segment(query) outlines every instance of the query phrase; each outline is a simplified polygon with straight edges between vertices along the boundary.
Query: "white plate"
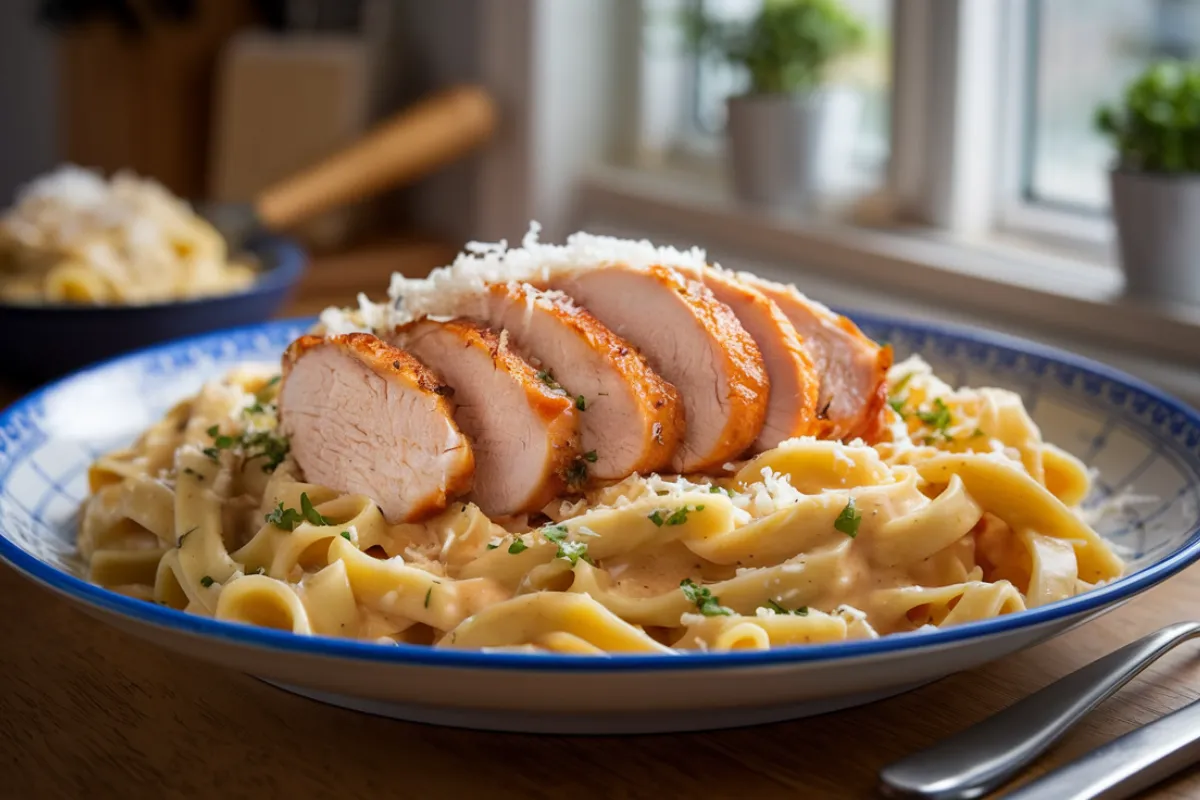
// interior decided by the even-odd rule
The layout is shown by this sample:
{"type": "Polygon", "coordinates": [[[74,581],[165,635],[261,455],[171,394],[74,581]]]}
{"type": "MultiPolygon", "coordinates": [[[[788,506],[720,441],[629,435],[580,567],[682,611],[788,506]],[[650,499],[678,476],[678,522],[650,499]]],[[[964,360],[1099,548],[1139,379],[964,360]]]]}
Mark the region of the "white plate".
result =
{"type": "Polygon", "coordinates": [[[1047,437],[1100,471],[1090,504],[1123,490],[1156,498],[1101,523],[1100,531],[1127,553],[1132,565],[1128,576],[1092,592],[1033,610],[933,632],[896,635],[880,639],[740,653],[602,657],[461,652],[311,637],[219,622],[114,594],[85,582],[74,549],[78,507],[86,494],[86,467],[97,454],[131,439],[176,401],[237,362],[277,359],[284,346],[307,327],[307,322],[279,322],[201,337],[134,354],[75,375],[18,402],[0,417],[0,556],[25,575],[57,591],[102,620],[170,649],[246,672],[307,696],[363,711],[440,724],[505,730],[580,733],[675,731],[725,727],[793,718],[869,702],[1004,656],[1069,629],[1181,570],[1200,556],[1200,413],[1129,376],[1087,360],[1022,341],[977,332],[853,314],[870,337],[893,343],[900,358],[917,352],[953,385],[997,385],[1018,391],[1047,437]]]}

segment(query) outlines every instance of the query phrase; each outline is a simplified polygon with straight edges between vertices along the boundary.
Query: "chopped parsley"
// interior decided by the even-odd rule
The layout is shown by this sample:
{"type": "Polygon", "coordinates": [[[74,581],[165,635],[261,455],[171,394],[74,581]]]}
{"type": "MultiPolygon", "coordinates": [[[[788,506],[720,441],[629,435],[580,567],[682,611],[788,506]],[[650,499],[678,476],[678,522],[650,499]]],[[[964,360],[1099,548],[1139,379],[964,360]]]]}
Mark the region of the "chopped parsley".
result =
{"type": "Polygon", "coordinates": [[[214,580],[211,576],[205,575],[200,579],[200,583],[203,587],[208,588],[214,584],[214,580]]]}
{"type": "Polygon", "coordinates": [[[213,445],[202,452],[214,462],[219,461],[219,453],[223,450],[239,450],[245,459],[244,465],[258,459],[266,459],[262,469],[266,473],[272,473],[283,462],[290,450],[290,443],[286,438],[272,431],[242,432],[236,436],[220,435],[218,425],[213,425],[207,431],[208,435],[213,438],[213,445]]]}
{"type": "Polygon", "coordinates": [[[935,398],[932,404],[932,410],[926,411],[917,410],[915,414],[920,421],[934,429],[935,433],[941,435],[947,441],[954,439],[947,431],[953,421],[950,411],[941,398],[935,398]]]}
{"type": "Polygon", "coordinates": [[[906,419],[908,415],[905,409],[907,398],[894,397],[887,400],[888,404],[902,419],[906,419]]]}
{"type": "Polygon", "coordinates": [[[352,541],[351,533],[347,530],[348,531],[342,531],[339,535],[348,541],[352,541]]]}
{"type": "Polygon", "coordinates": [[[585,411],[588,404],[586,398],[582,395],[577,395],[575,399],[575,407],[580,411],[585,411]]]}
{"type": "Polygon", "coordinates": [[[986,433],[981,429],[976,427],[972,434],[972,438],[986,437],[986,433]]]}
{"type": "Polygon", "coordinates": [[[587,462],[581,458],[577,458],[563,471],[563,478],[569,487],[574,488],[580,488],[587,482],[588,476],[587,462]]]}
{"type": "Polygon", "coordinates": [[[541,382],[552,392],[561,395],[567,395],[566,390],[559,384],[550,371],[546,370],[541,370],[536,373],[536,378],[541,382]]]}
{"type": "Polygon", "coordinates": [[[315,526],[327,526],[331,524],[329,520],[321,515],[312,504],[306,493],[301,493],[301,511],[306,521],[315,526]]]}
{"type": "Polygon", "coordinates": [[[663,510],[656,510],[647,517],[658,527],[662,527],[663,525],[674,526],[681,525],[687,522],[689,512],[698,512],[704,510],[704,504],[689,508],[685,505],[665,515],[663,510]]]}
{"type": "Polygon", "coordinates": [[[253,404],[242,409],[242,416],[248,416],[266,413],[266,408],[260,400],[255,400],[257,401],[253,404]]]}
{"type": "Polygon", "coordinates": [[[559,543],[565,540],[569,534],[568,529],[562,525],[552,525],[542,529],[543,536],[550,542],[559,543]]]}
{"type": "Polygon", "coordinates": [[[285,508],[282,502],[279,502],[275,510],[265,516],[265,521],[282,530],[289,531],[293,531],[297,525],[304,521],[302,514],[291,508],[285,508]]]}
{"type": "Polygon", "coordinates": [[[512,542],[508,548],[508,554],[518,554],[526,550],[528,547],[523,540],[517,538],[512,542]]]}
{"type": "Polygon", "coordinates": [[[583,459],[590,463],[595,463],[598,458],[597,451],[592,450],[583,454],[583,459]]]}
{"type": "Polygon", "coordinates": [[[862,517],[861,513],[855,507],[854,497],[849,497],[847,503],[834,522],[834,528],[838,531],[845,534],[851,538],[856,538],[862,517]]]}
{"type": "Polygon", "coordinates": [[[682,580],[680,586],[684,595],[690,602],[694,603],[701,614],[705,616],[732,616],[735,612],[731,609],[720,605],[719,597],[713,596],[709,588],[700,586],[689,578],[682,580]]]}
{"type": "Polygon", "coordinates": [[[558,545],[558,549],[556,553],[556,558],[561,558],[569,561],[573,567],[582,559],[590,564],[594,564],[587,552],[588,544],[583,542],[562,541],[558,545]]]}
{"type": "Polygon", "coordinates": [[[558,548],[555,557],[568,560],[573,567],[581,558],[589,563],[594,563],[588,555],[587,543],[568,541],[569,531],[564,525],[551,525],[540,530],[547,541],[557,544],[558,548]]]}
{"type": "Polygon", "coordinates": [[[808,606],[801,606],[793,611],[790,611],[773,599],[768,599],[766,607],[778,614],[783,615],[787,615],[808,616],[808,606]]]}
{"type": "Polygon", "coordinates": [[[899,395],[907,386],[910,381],[914,377],[915,373],[910,372],[903,377],[891,388],[890,395],[894,397],[899,395]]]}
{"type": "Polygon", "coordinates": [[[432,585],[427,590],[424,600],[424,608],[428,608],[430,603],[432,591],[432,585]]]}
{"type": "Polygon", "coordinates": [[[719,486],[715,485],[710,485],[709,489],[709,493],[714,494],[724,494],[727,496],[732,497],[732,491],[724,487],[719,486]]]}
{"type": "Polygon", "coordinates": [[[489,543],[485,546],[487,550],[493,550],[498,548],[499,544],[489,543]]]}

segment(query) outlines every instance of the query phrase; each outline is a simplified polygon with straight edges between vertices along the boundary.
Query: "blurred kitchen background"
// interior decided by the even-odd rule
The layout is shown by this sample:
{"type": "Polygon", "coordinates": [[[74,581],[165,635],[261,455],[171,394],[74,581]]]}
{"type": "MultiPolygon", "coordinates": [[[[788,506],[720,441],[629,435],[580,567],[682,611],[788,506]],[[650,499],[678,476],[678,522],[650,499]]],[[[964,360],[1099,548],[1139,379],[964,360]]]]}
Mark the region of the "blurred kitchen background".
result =
{"type": "Polygon", "coordinates": [[[128,166],[188,198],[245,199],[267,183],[352,140],[382,117],[450,83],[479,83],[495,97],[502,118],[496,136],[483,150],[383,199],[307,224],[301,234],[317,256],[294,313],[308,313],[330,296],[348,301],[361,288],[380,295],[392,268],[416,274],[447,261],[467,240],[518,240],[534,218],[553,241],[579,228],[706,248],[720,263],[793,280],[812,296],[840,306],[969,323],[1039,339],[1106,360],[1200,403],[1200,306],[1177,299],[1128,297],[1114,242],[1107,177],[1114,153],[1092,126],[1097,105],[1118,99],[1126,83],[1158,58],[1195,59],[1200,42],[1200,0],[846,0],[842,5],[867,28],[862,47],[830,68],[829,82],[856,95],[861,112],[853,130],[841,132],[851,154],[814,199],[801,203],[748,204],[730,188],[725,99],[746,89],[746,73],[690,49],[679,19],[688,8],[732,23],[757,14],[764,0],[10,0],[0,6],[0,198],[10,199],[21,184],[66,160],[109,171],[128,166]]]}

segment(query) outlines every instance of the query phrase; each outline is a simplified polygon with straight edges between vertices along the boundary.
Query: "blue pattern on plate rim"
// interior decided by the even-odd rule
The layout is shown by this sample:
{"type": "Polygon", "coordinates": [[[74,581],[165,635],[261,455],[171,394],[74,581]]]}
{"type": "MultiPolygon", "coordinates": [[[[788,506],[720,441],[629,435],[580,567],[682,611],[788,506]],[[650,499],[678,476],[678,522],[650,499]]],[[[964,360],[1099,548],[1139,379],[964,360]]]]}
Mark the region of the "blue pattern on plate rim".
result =
{"type": "Polygon", "coordinates": [[[523,654],[490,654],[312,637],[219,622],[121,596],[82,581],[73,545],[80,501],[87,495],[86,467],[97,454],[127,441],[177,400],[236,363],[251,360],[277,361],[282,349],[312,323],[308,320],[287,320],[216,333],[155,347],[85,370],[28,396],[0,416],[0,556],[30,577],[85,602],[151,623],[253,646],[326,656],[464,667],[569,670],[629,670],[732,667],[882,654],[995,634],[1098,609],[1138,593],[1200,558],[1200,413],[1139,380],[1089,360],[1012,337],[851,312],[869,336],[894,346],[900,358],[916,352],[926,358],[939,374],[960,384],[997,385],[1019,391],[1048,438],[1103,471],[1087,504],[1129,490],[1159,489],[1158,494],[1100,523],[1101,532],[1121,547],[1132,563],[1131,575],[1084,595],[1030,611],[939,631],[757,652],[611,658],[523,654]]]}

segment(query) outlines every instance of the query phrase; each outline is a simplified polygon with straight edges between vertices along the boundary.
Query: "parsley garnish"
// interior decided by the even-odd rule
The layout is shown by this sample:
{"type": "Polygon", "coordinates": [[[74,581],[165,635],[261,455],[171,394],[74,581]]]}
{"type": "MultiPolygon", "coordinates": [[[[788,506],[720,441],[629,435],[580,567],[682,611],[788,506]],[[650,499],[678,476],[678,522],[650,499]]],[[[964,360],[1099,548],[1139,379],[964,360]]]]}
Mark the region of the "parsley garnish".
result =
{"type": "Polygon", "coordinates": [[[291,508],[285,508],[282,502],[279,502],[275,510],[265,516],[265,521],[282,530],[289,531],[293,531],[297,525],[301,523],[304,519],[301,513],[291,508]]]}
{"type": "Polygon", "coordinates": [[[306,493],[301,493],[301,512],[306,520],[311,524],[315,526],[326,526],[332,524],[329,520],[321,515],[313,506],[306,493]]]}
{"type": "Polygon", "coordinates": [[[562,525],[553,525],[542,529],[543,536],[549,541],[559,543],[565,540],[569,533],[568,529],[562,525]]]}
{"type": "Polygon", "coordinates": [[[243,432],[236,436],[220,435],[218,426],[214,425],[206,431],[214,440],[213,446],[202,450],[204,454],[214,461],[218,461],[220,450],[240,449],[245,459],[245,463],[264,457],[266,461],[262,468],[264,473],[272,473],[286,457],[290,450],[290,444],[286,438],[269,431],[261,431],[254,433],[243,432]]]}
{"type": "Polygon", "coordinates": [[[200,580],[201,585],[206,588],[211,587],[215,581],[211,576],[205,575],[200,580]]]}
{"type": "Polygon", "coordinates": [[[261,401],[256,400],[256,402],[252,405],[245,407],[242,411],[243,416],[247,416],[265,413],[266,410],[261,401]]]}
{"type": "Polygon", "coordinates": [[[715,485],[710,485],[709,489],[709,493],[716,494],[724,494],[728,496],[732,497],[732,491],[724,487],[719,486],[715,485]]]}
{"type": "Polygon", "coordinates": [[[526,550],[528,546],[524,542],[524,541],[518,538],[513,541],[508,548],[508,554],[518,554],[526,550]]]}
{"type": "Polygon", "coordinates": [[[558,549],[556,553],[556,558],[560,558],[568,560],[572,566],[576,565],[580,559],[584,560],[590,564],[594,564],[587,552],[588,544],[581,542],[564,541],[559,543],[558,549]]]}
{"type": "Polygon", "coordinates": [[[587,543],[568,541],[569,531],[564,525],[551,525],[542,529],[542,533],[546,540],[558,544],[558,549],[556,553],[556,558],[562,558],[567,560],[574,566],[581,558],[589,563],[593,563],[587,553],[587,543]]]}
{"type": "Polygon", "coordinates": [[[487,550],[492,550],[497,549],[499,545],[497,544],[489,543],[485,546],[487,550]]]}
{"type": "Polygon", "coordinates": [[[888,400],[888,404],[902,419],[907,417],[908,415],[905,409],[906,398],[893,397],[888,400]]]}
{"type": "Polygon", "coordinates": [[[972,438],[977,438],[986,436],[985,432],[981,429],[977,427],[972,434],[972,438]]]}
{"type": "Polygon", "coordinates": [[[563,474],[563,478],[569,487],[578,488],[587,482],[588,474],[587,463],[581,458],[573,461],[565,470],[563,474]]]}
{"type": "Polygon", "coordinates": [[[856,509],[855,505],[854,498],[850,496],[847,503],[834,522],[834,528],[852,538],[856,538],[862,517],[860,512],[856,509]]]}
{"type": "Polygon", "coordinates": [[[587,403],[586,398],[582,395],[578,395],[575,399],[575,407],[579,410],[584,412],[587,408],[587,403]]]}
{"type": "Polygon", "coordinates": [[[656,510],[647,517],[658,527],[665,525],[672,526],[682,525],[687,521],[689,513],[693,511],[701,511],[705,508],[703,504],[690,508],[685,505],[671,512],[665,516],[663,510],[656,510]]]}
{"type": "Polygon", "coordinates": [[[688,600],[696,605],[700,613],[705,616],[732,616],[735,612],[731,609],[720,605],[719,598],[712,595],[710,589],[698,585],[689,578],[682,580],[680,586],[683,593],[688,600]]]}
{"type": "Polygon", "coordinates": [[[933,428],[936,432],[949,441],[953,438],[947,431],[953,420],[950,411],[941,398],[934,398],[933,407],[931,411],[915,411],[917,418],[923,423],[933,428]]]}
{"type": "Polygon", "coordinates": [[[429,607],[432,591],[432,585],[427,590],[424,600],[424,607],[427,608],[429,607]]]}
{"type": "Polygon", "coordinates": [[[342,531],[339,535],[348,541],[352,541],[351,535],[349,531],[342,531]]]}
{"type": "Polygon", "coordinates": [[[808,616],[808,607],[804,606],[798,607],[795,611],[790,611],[773,599],[768,599],[766,607],[781,615],[787,615],[808,616]]]}
{"type": "Polygon", "coordinates": [[[595,463],[598,458],[597,451],[593,450],[583,453],[583,459],[590,463],[595,463]]]}
{"type": "Polygon", "coordinates": [[[546,370],[541,370],[536,373],[536,378],[550,389],[554,393],[562,395],[566,395],[566,391],[554,378],[550,371],[546,370]]]}
{"type": "Polygon", "coordinates": [[[916,373],[908,373],[902,378],[891,388],[890,395],[895,396],[899,395],[904,390],[916,373]]]}

